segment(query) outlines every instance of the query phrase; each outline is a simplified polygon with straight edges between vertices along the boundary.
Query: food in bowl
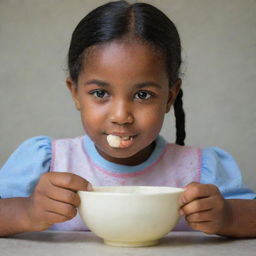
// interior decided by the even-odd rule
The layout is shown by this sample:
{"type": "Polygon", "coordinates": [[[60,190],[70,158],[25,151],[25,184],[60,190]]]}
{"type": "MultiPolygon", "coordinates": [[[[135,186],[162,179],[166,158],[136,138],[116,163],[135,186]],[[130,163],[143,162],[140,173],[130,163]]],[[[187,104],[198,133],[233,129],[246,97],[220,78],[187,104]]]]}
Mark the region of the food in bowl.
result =
{"type": "Polygon", "coordinates": [[[179,206],[178,199],[183,190],[182,188],[166,187],[144,186],[109,186],[107,187],[93,187],[92,191],[78,191],[81,201],[78,211],[81,217],[91,231],[104,240],[104,243],[113,246],[132,247],[151,246],[156,245],[161,237],[163,237],[173,229],[177,223],[179,218],[179,206]]]}

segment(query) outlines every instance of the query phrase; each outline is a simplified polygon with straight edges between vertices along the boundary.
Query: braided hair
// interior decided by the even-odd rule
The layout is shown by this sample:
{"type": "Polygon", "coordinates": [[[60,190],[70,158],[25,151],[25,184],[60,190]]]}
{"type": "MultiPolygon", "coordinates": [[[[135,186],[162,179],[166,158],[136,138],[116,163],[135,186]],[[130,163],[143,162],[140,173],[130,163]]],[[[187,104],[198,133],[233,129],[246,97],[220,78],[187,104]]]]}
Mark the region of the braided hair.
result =
{"type": "Polygon", "coordinates": [[[176,144],[181,145],[185,145],[184,140],[186,136],[185,129],[185,113],[183,109],[183,102],[182,100],[183,92],[181,88],[176,98],[174,105],[174,112],[176,120],[176,144]]]}
{"type": "MultiPolygon", "coordinates": [[[[162,53],[165,58],[167,72],[169,80],[169,85],[172,86],[177,80],[179,76],[179,71],[181,63],[181,47],[179,34],[173,22],[161,11],[157,8],[149,4],[138,2],[130,5],[127,1],[122,0],[107,3],[93,10],[81,20],[73,32],[68,54],[68,65],[70,76],[74,83],[77,83],[79,75],[82,69],[84,54],[89,47],[119,39],[126,39],[138,40],[143,43],[149,44],[153,49],[162,53]]],[[[185,135],[185,115],[182,104],[182,99],[183,93],[180,89],[174,104],[174,110],[176,121],[176,144],[184,145],[185,135]]]]}

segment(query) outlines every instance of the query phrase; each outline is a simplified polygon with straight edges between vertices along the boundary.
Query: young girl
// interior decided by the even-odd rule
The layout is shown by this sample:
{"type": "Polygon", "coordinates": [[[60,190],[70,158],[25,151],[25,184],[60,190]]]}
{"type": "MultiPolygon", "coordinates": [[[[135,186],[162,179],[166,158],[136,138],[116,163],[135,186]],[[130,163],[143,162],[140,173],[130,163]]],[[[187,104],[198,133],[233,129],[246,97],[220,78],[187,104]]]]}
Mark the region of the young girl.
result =
{"type": "Polygon", "coordinates": [[[192,228],[207,233],[236,237],[256,236],[256,206],[255,193],[243,186],[240,171],[233,158],[226,152],[218,148],[201,149],[194,147],[184,146],[185,135],[181,83],[179,72],[181,61],[181,49],[179,36],[174,24],[159,10],[149,4],[141,3],[129,4],[125,1],[116,1],[104,5],[94,10],[81,20],[73,33],[68,55],[69,76],[66,81],[76,107],[80,111],[82,122],[86,135],[72,139],[60,139],[54,140],[46,136],[40,136],[27,140],[14,152],[0,171],[0,235],[5,236],[28,231],[40,231],[48,229],[67,230],[88,230],[77,215],[77,208],[80,202],[77,191],[90,189],[90,184],[99,186],[126,185],[171,186],[186,187],[180,199],[182,220],[175,230],[192,228]],[[168,143],[159,135],[165,115],[173,105],[175,110],[177,134],[176,144],[168,143]]]}

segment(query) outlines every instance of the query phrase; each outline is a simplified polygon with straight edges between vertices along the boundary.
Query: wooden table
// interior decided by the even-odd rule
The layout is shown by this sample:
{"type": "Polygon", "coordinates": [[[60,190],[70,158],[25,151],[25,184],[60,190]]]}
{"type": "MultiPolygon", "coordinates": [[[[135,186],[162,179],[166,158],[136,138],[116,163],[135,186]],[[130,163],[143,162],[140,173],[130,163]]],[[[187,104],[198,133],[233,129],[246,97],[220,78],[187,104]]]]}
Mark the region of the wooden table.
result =
{"type": "Polygon", "coordinates": [[[48,231],[44,232],[25,233],[7,238],[0,238],[0,256],[67,256],[95,256],[93,255],[102,256],[124,256],[132,255],[141,256],[139,255],[148,256],[153,255],[166,256],[164,255],[191,256],[195,255],[200,256],[216,255],[218,256],[225,255],[229,256],[244,255],[256,256],[256,239],[229,239],[212,235],[206,235],[200,232],[172,232],[163,238],[158,246],[141,248],[125,248],[113,247],[103,244],[102,240],[98,238],[91,232],[67,232],[48,231]]]}

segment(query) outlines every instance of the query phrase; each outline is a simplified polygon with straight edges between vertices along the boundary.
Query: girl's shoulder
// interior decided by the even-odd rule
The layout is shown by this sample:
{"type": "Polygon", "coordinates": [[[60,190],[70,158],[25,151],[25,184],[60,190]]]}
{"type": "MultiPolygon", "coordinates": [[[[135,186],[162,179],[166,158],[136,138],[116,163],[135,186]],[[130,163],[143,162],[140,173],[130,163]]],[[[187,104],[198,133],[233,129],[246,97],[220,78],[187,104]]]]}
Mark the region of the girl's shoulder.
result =
{"type": "Polygon", "coordinates": [[[38,181],[39,177],[43,174],[49,171],[50,167],[52,154],[51,151],[51,143],[52,139],[48,136],[38,136],[29,139],[25,141],[14,151],[0,170],[0,197],[4,198],[15,197],[25,197],[30,195],[34,186],[38,181]]]}
{"type": "Polygon", "coordinates": [[[38,158],[49,158],[51,154],[51,144],[52,140],[51,137],[47,136],[37,136],[28,139],[21,143],[8,159],[6,164],[11,161],[11,162],[15,161],[18,162],[35,159],[38,158]]]}
{"type": "Polygon", "coordinates": [[[37,150],[43,150],[50,151],[51,149],[52,138],[48,136],[44,135],[39,135],[41,136],[36,136],[28,139],[21,143],[19,147],[16,149],[21,149],[30,151],[37,150]]]}
{"type": "Polygon", "coordinates": [[[225,170],[225,174],[228,171],[230,175],[241,176],[239,167],[234,157],[228,152],[221,148],[217,147],[207,147],[202,149],[201,148],[202,162],[202,169],[203,169],[210,172],[214,171],[225,170]]]}
{"type": "Polygon", "coordinates": [[[208,176],[212,177],[214,176],[217,180],[217,176],[222,177],[227,176],[240,179],[241,175],[239,167],[234,157],[230,153],[226,151],[221,148],[213,146],[214,147],[205,147],[205,148],[189,145],[182,146],[172,143],[167,143],[168,147],[172,154],[175,153],[176,158],[180,155],[184,160],[184,156],[196,157],[199,162],[201,174],[204,178],[208,176]],[[219,176],[219,172],[221,175],[219,176]]]}
{"type": "Polygon", "coordinates": [[[218,187],[225,198],[230,198],[251,199],[255,198],[256,194],[250,189],[245,186],[243,182],[242,174],[238,165],[234,157],[228,152],[218,147],[208,147],[201,150],[201,168],[200,183],[207,184],[213,184],[218,187]]]}

